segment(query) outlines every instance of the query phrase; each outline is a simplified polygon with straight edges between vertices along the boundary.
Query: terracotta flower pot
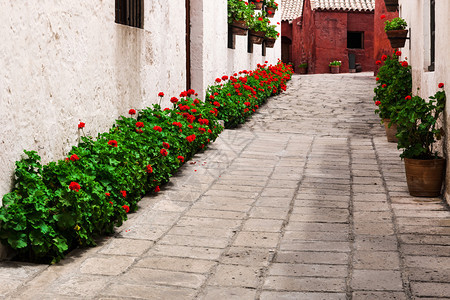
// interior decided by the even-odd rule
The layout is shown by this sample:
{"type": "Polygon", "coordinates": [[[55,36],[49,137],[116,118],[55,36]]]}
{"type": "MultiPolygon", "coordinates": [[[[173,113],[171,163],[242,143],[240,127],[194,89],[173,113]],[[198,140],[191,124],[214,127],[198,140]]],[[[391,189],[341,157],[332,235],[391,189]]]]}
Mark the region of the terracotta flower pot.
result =
{"type": "Polygon", "coordinates": [[[266,47],[269,48],[274,48],[274,43],[275,45],[276,39],[274,38],[266,38],[265,41],[266,47]]]}
{"type": "Polygon", "coordinates": [[[406,38],[407,38],[408,30],[388,30],[390,31],[386,31],[387,36],[390,42],[392,48],[401,48],[405,46],[406,38]]]}
{"type": "Polygon", "coordinates": [[[307,67],[298,67],[297,71],[299,75],[300,74],[307,74],[307,67]]]}
{"type": "Polygon", "coordinates": [[[383,119],[383,121],[385,128],[387,140],[388,142],[397,143],[398,141],[397,136],[396,138],[397,130],[397,125],[395,124],[391,124],[391,126],[389,128],[390,119],[383,119]]]}
{"type": "Polygon", "coordinates": [[[273,18],[274,16],[276,11],[275,8],[270,7],[266,7],[266,10],[268,18],[273,18]]]}
{"type": "Polygon", "coordinates": [[[255,10],[261,10],[263,5],[263,1],[261,0],[260,2],[256,2],[256,0],[254,1],[249,1],[252,2],[254,5],[255,3],[255,10]]]}
{"type": "Polygon", "coordinates": [[[428,160],[412,159],[404,158],[407,183],[409,192],[411,196],[424,197],[438,197],[441,193],[441,188],[444,177],[445,165],[445,159],[441,158],[428,160]]]}
{"type": "Polygon", "coordinates": [[[338,74],[340,69],[340,66],[335,65],[331,65],[330,68],[330,72],[333,74],[338,74]]]}
{"type": "Polygon", "coordinates": [[[233,34],[238,35],[245,36],[247,35],[248,27],[245,21],[239,20],[234,20],[233,23],[229,24],[229,28],[230,28],[233,34]]]}
{"type": "Polygon", "coordinates": [[[252,42],[254,44],[262,44],[263,40],[264,42],[265,33],[261,31],[259,31],[249,30],[249,34],[250,42],[252,42]]]}
{"type": "Polygon", "coordinates": [[[384,0],[386,8],[387,11],[389,12],[393,12],[397,11],[398,4],[398,0],[384,0]]]}

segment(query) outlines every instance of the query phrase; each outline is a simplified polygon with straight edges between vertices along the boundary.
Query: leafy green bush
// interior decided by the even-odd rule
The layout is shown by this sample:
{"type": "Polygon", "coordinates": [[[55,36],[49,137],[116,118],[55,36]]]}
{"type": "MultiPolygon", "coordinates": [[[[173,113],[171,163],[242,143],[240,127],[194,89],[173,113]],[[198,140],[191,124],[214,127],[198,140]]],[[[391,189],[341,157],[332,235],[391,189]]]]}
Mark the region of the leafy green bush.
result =
{"type": "MultiPolygon", "coordinates": [[[[26,157],[16,163],[14,190],[3,197],[3,205],[0,209],[0,241],[16,250],[19,259],[37,262],[57,262],[70,250],[80,246],[95,246],[95,237],[113,232],[115,226],[120,226],[127,217],[127,213],[137,209],[137,203],[143,195],[149,192],[158,192],[162,184],[166,183],[181,165],[195,154],[217,138],[223,128],[218,122],[217,116],[233,115],[234,106],[221,105],[217,106],[213,101],[204,102],[191,97],[196,91],[191,90],[180,93],[180,98],[172,97],[173,109],[162,109],[158,104],[137,113],[133,108],[129,112],[130,116],[120,118],[108,132],[98,134],[97,138],[82,137],[78,145],[73,147],[66,158],[43,166],[40,162],[40,158],[35,151],[25,151],[26,157]]],[[[256,71],[246,72],[249,83],[260,86],[257,95],[262,98],[248,100],[254,103],[261,103],[270,95],[278,93],[288,78],[289,69],[280,63],[274,67],[261,66],[256,71]]],[[[233,98],[240,105],[245,102],[250,92],[242,89],[241,95],[233,98]]],[[[219,86],[208,88],[221,92],[219,86]]],[[[86,124],[81,122],[78,126],[80,131],[86,124]]]]}
{"type": "Polygon", "coordinates": [[[228,23],[232,24],[234,20],[240,21],[244,21],[249,22],[252,18],[253,13],[254,15],[254,9],[255,5],[251,3],[246,2],[242,0],[228,0],[228,23]]]}
{"type": "MultiPolygon", "coordinates": [[[[426,159],[438,158],[438,153],[434,151],[433,146],[436,140],[440,140],[444,132],[442,127],[437,124],[440,115],[444,112],[446,98],[444,90],[438,92],[427,101],[419,96],[408,97],[401,108],[393,119],[397,126],[398,149],[404,149],[400,156],[403,158],[426,159]]],[[[443,88],[442,82],[438,87],[443,88]]]]}
{"type": "Polygon", "coordinates": [[[391,20],[386,20],[385,23],[385,31],[396,30],[402,30],[406,29],[407,25],[407,22],[403,19],[399,17],[398,17],[391,20]]]}
{"type": "Polygon", "coordinates": [[[290,79],[293,72],[292,66],[279,62],[276,66],[258,65],[258,69],[251,71],[245,70],[235,74],[229,78],[226,76],[216,79],[217,84],[209,87],[206,96],[210,103],[216,107],[218,119],[224,120],[226,128],[233,128],[240,124],[244,123],[249,116],[262,104],[265,102],[268,97],[275,95],[286,89],[285,83],[290,79]]]}
{"type": "Polygon", "coordinates": [[[377,81],[377,87],[374,89],[375,95],[373,99],[378,108],[374,111],[380,116],[381,119],[393,119],[402,107],[405,101],[405,97],[411,94],[412,86],[411,68],[406,61],[400,62],[398,58],[402,55],[400,51],[396,51],[390,56],[383,55],[381,60],[377,61],[377,65],[382,65],[380,68],[376,79],[377,81]],[[384,65],[383,65],[382,61],[384,61],[384,65]]]}

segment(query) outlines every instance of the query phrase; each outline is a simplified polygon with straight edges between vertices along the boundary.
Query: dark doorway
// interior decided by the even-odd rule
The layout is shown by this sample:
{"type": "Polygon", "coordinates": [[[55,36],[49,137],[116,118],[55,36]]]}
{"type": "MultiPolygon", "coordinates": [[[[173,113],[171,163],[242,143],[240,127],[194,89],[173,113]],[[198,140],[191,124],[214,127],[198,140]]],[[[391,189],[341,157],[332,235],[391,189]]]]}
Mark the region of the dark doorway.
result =
{"type": "Polygon", "coordinates": [[[291,51],[291,47],[292,41],[288,37],[282,36],[282,49],[281,58],[284,63],[287,63],[292,62],[291,51]]]}

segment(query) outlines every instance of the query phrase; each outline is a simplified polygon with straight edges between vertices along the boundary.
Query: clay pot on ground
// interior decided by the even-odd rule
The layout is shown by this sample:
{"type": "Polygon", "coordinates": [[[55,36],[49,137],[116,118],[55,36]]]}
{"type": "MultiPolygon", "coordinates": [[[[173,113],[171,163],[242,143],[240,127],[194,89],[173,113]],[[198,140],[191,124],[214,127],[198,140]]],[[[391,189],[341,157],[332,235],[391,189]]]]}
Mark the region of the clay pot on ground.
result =
{"type": "Polygon", "coordinates": [[[441,193],[441,189],[444,176],[445,166],[446,160],[442,158],[425,160],[417,159],[411,159],[405,158],[404,160],[407,183],[409,192],[411,196],[422,197],[438,197],[441,193]]]}
{"type": "Polygon", "coordinates": [[[340,69],[340,66],[335,65],[331,65],[330,68],[330,72],[333,74],[338,74],[340,69]]]}
{"type": "Polygon", "coordinates": [[[391,124],[389,128],[390,119],[383,119],[383,121],[385,128],[387,140],[388,142],[397,143],[398,141],[397,136],[396,138],[397,130],[397,125],[395,124],[391,124]]]}

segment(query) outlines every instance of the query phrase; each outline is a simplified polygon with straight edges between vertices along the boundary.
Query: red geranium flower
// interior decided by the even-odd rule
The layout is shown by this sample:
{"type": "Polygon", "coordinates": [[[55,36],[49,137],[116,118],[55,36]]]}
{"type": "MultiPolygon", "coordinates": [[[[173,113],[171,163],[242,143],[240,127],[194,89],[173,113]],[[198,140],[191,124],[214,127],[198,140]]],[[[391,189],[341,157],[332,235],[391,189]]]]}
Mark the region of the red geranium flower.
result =
{"type": "Polygon", "coordinates": [[[377,60],[376,63],[376,65],[381,65],[383,63],[379,60],[377,60]]]}
{"type": "Polygon", "coordinates": [[[228,76],[227,75],[223,75],[225,76],[222,76],[222,80],[228,80],[228,76]]]}
{"type": "Polygon", "coordinates": [[[401,63],[403,67],[407,67],[408,66],[408,62],[406,61],[404,61],[401,63]]]}
{"type": "Polygon", "coordinates": [[[130,209],[128,205],[124,205],[122,206],[126,213],[127,213],[131,210],[130,209]]]}
{"type": "Polygon", "coordinates": [[[380,101],[376,101],[375,104],[376,105],[378,106],[382,103],[380,101]]]}
{"type": "Polygon", "coordinates": [[[218,84],[219,82],[220,84],[221,80],[220,78],[216,78],[215,80],[218,84]]]}
{"type": "Polygon", "coordinates": [[[405,97],[405,100],[411,100],[411,96],[409,95],[405,97]]]}
{"type": "Polygon", "coordinates": [[[170,145],[168,143],[164,142],[163,143],[163,147],[167,149],[170,149],[170,145]]]}
{"type": "Polygon", "coordinates": [[[395,52],[396,56],[401,56],[402,54],[402,52],[401,51],[397,51],[395,52]]]}
{"type": "Polygon", "coordinates": [[[175,103],[177,103],[179,99],[175,97],[172,97],[170,100],[170,102],[175,103]]]}
{"type": "Polygon", "coordinates": [[[214,99],[215,98],[214,95],[210,95],[209,97],[210,99],[214,99]]]}
{"type": "Polygon", "coordinates": [[[159,92],[158,95],[159,97],[163,97],[164,95],[164,93],[163,92],[159,92]]]}
{"type": "Polygon", "coordinates": [[[154,126],[153,129],[157,131],[162,132],[162,128],[159,126],[154,126]]]}
{"type": "Polygon", "coordinates": [[[81,129],[85,127],[85,123],[84,122],[80,122],[78,125],[78,129],[81,129]]]}
{"type": "Polygon", "coordinates": [[[187,136],[186,139],[188,142],[192,142],[196,139],[196,135],[194,133],[193,135],[187,136]]]}
{"type": "Polygon", "coordinates": [[[105,196],[109,197],[111,194],[106,192],[105,195],[105,196]]]}
{"type": "Polygon", "coordinates": [[[139,133],[143,133],[143,130],[141,129],[136,128],[136,132],[139,133]]]}
{"type": "Polygon", "coordinates": [[[112,146],[113,147],[117,147],[118,145],[117,141],[115,140],[110,140],[109,142],[108,140],[108,145],[112,146]]]}
{"type": "Polygon", "coordinates": [[[132,115],[136,114],[136,110],[134,109],[130,109],[129,112],[130,115],[132,115]]]}
{"type": "Polygon", "coordinates": [[[71,155],[69,159],[72,161],[76,161],[80,159],[79,158],[76,154],[72,154],[74,155],[71,155]]]}
{"type": "Polygon", "coordinates": [[[376,76],[376,81],[379,81],[381,79],[377,77],[376,76]]]}
{"type": "Polygon", "coordinates": [[[387,55],[382,55],[381,59],[382,61],[386,61],[387,59],[387,55]]]}
{"type": "Polygon", "coordinates": [[[386,15],[382,14],[380,17],[380,19],[382,19],[386,18],[386,15]]]}
{"type": "Polygon", "coordinates": [[[178,156],[177,159],[179,159],[183,164],[184,160],[184,157],[182,156],[178,156]]]}
{"type": "Polygon", "coordinates": [[[150,174],[151,173],[153,173],[153,169],[151,165],[147,165],[146,168],[146,172],[150,174]]]}
{"type": "Polygon", "coordinates": [[[161,155],[165,157],[165,156],[169,155],[168,154],[167,150],[163,148],[163,149],[160,150],[161,155]]]}
{"type": "Polygon", "coordinates": [[[76,182],[71,182],[69,185],[69,189],[74,191],[77,192],[81,189],[80,185],[76,182]]]}
{"type": "Polygon", "coordinates": [[[156,186],[154,190],[156,193],[160,191],[160,187],[158,186],[156,186]]]}
{"type": "Polygon", "coordinates": [[[220,103],[216,101],[214,101],[213,105],[217,107],[220,107],[220,103]]]}
{"type": "Polygon", "coordinates": [[[127,192],[125,191],[120,191],[121,194],[125,199],[127,195],[127,192]]]}
{"type": "Polygon", "coordinates": [[[141,128],[145,127],[144,126],[144,123],[142,122],[136,122],[135,126],[136,124],[136,127],[141,128]]]}
{"type": "Polygon", "coordinates": [[[443,88],[444,87],[444,83],[439,83],[438,86],[438,88],[443,88]]]}
{"type": "Polygon", "coordinates": [[[384,84],[383,83],[382,88],[386,88],[387,86],[388,85],[384,84]]]}

